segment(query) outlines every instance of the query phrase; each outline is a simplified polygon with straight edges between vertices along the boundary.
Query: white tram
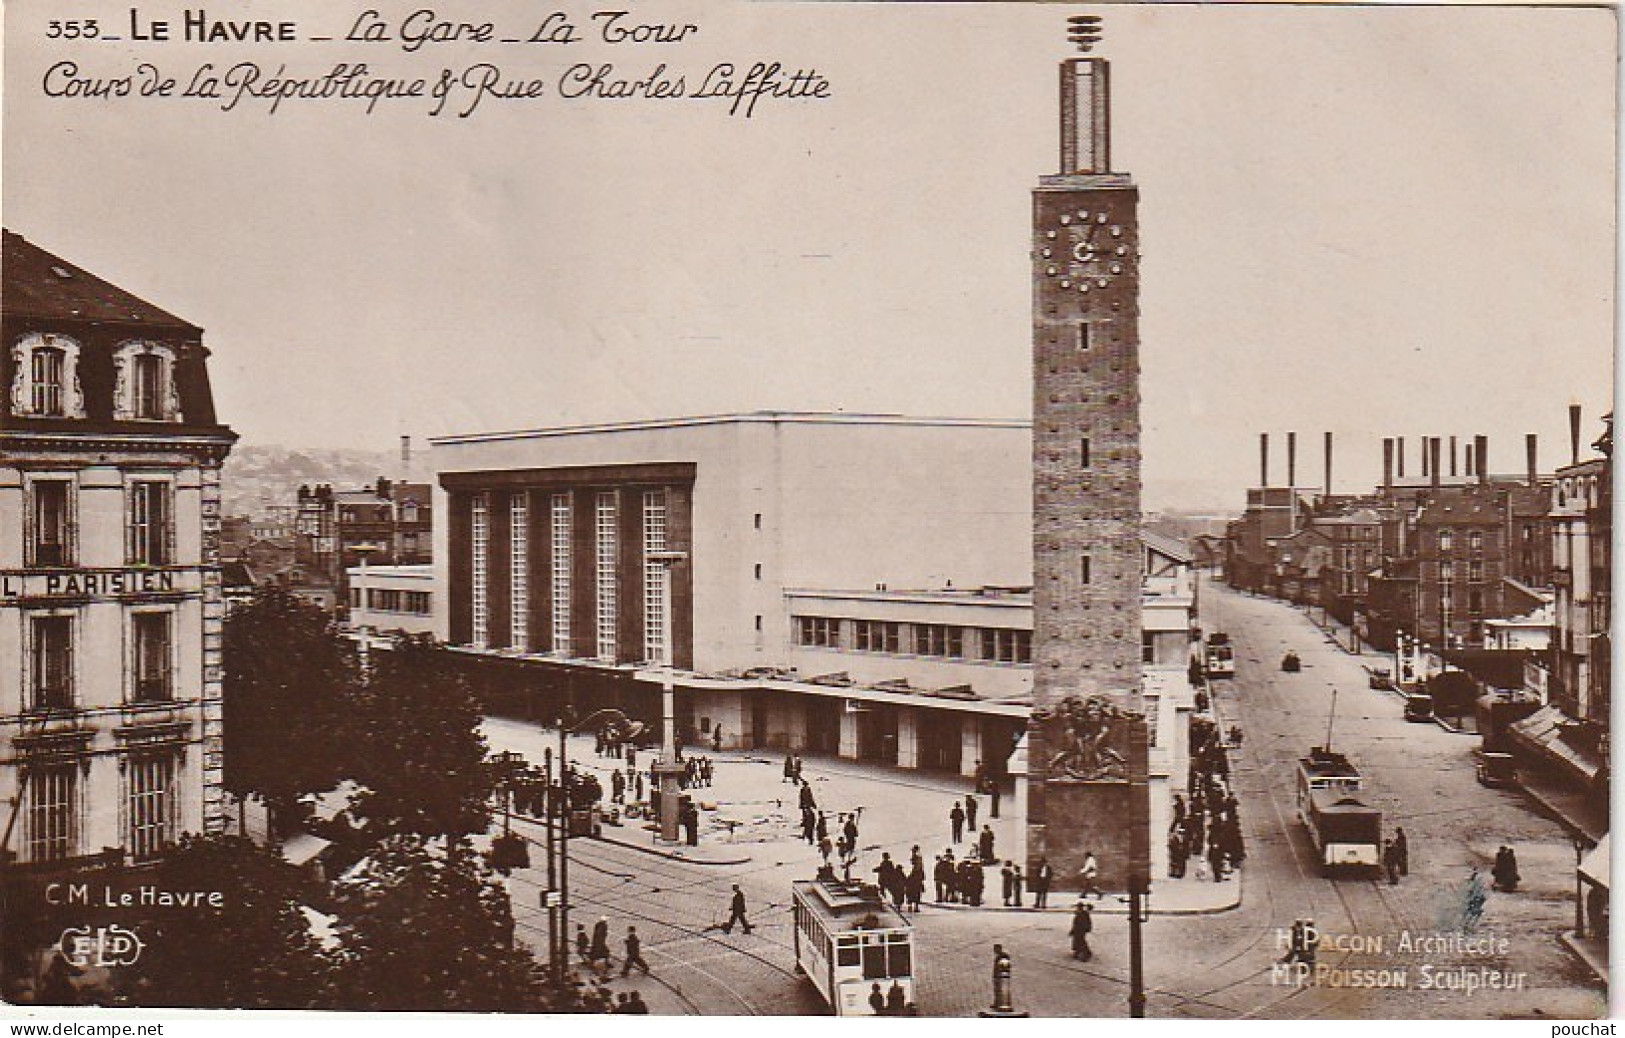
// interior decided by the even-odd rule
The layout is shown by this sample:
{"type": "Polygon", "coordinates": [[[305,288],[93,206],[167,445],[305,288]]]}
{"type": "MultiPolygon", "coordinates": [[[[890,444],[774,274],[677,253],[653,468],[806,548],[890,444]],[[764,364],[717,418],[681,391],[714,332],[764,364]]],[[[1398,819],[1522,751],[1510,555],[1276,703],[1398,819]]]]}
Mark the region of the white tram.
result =
{"type": "Polygon", "coordinates": [[[878,1016],[870,1001],[876,989],[888,1005],[887,1015],[915,1014],[914,935],[910,922],[874,886],[827,879],[794,881],[792,893],[797,970],[808,976],[837,1016],[878,1016]]]}

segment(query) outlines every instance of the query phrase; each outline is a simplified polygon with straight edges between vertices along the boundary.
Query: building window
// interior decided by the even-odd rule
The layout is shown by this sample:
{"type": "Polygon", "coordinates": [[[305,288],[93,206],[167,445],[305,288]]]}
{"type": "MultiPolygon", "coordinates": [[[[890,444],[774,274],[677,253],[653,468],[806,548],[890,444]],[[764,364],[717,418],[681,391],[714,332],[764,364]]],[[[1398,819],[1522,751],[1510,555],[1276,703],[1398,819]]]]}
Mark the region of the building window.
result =
{"type": "Polygon", "coordinates": [[[1031,632],[1026,630],[998,628],[981,628],[982,655],[985,660],[1010,663],[1031,663],[1031,632]]]}
{"type": "Polygon", "coordinates": [[[471,642],[477,648],[484,648],[489,642],[488,577],[489,553],[489,496],[484,492],[474,495],[472,502],[471,642]]]}
{"type": "Polygon", "coordinates": [[[957,626],[941,624],[915,624],[915,654],[948,658],[963,658],[963,629],[957,626]]]}
{"type": "Polygon", "coordinates": [[[74,561],[73,541],[74,537],[72,482],[61,479],[41,479],[30,481],[31,512],[28,565],[43,567],[71,566],[74,561]]]}
{"type": "Polygon", "coordinates": [[[169,565],[173,560],[172,548],[174,527],[170,483],[159,481],[134,481],[127,486],[127,536],[126,555],[128,563],[134,565],[169,565]]]}
{"type": "Polygon", "coordinates": [[[1083,437],[1080,442],[1080,467],[1088,470],[1091,466],[1091,445],[1089,437],[1083,437]]]}
{"type": "Polygon", "coordinates": [[[1154,632],[1142,630],[1141,634],[1142,646],[1142,662],[1148,664],[1156,663],[1156,638],[1154,632]]]}
{"type": "Polygon", "coordinates": [[[1474,559],[1469,562],[1468,571],[1468,580],[1472,583],[1482,583],[1484,579],[1484,564],[1482,560],[1474,559]]]}
{"type": "Polygon", "coordinates": [[[144,342],[130,342],[119,347],[115,354],[116,374],[114,416],[117,420],[179,421],[181,417],[174,376],[176,359],[175,353],[167,346],[144,342]]]}
{"type": "Polygon", "coordinates": [[[762,565],[759,563],[755,563],[753,569],[754,579],[760,581],[762,577],[762,565]]]}
{"type": "Polygon", "coordinates": [[[1482,615],[1483,609],[1483,597],[1482,592],[1476,589],[1469,590],[1468,605],[1468,612],[1470,616],[1478,616],[1482,615]]]}
{"type": "Polygon", "coordinates": [[[1438,550],[1441,552],[1450,552],[1453,548],[1453,531],[1447,528],[1443,528],[1438,531],[1437,538],[1438,550]]]}
{"type": "Polygon", "coordinates": [[[127,768],[127,815],[128,831],[127,850],[137,863],[157,858],[173,840],[175,797],[175,757],[166,754],[131,756],[127,768]]]}
{"type": "Polygon", "coordinates": [[[78,376],[79,344],[68,337],[49,334],[30,334],[13,345],[14,374],[11,390],[11,409],[14,414],[42,417],[84,418],[83,399],[78,376]]]}
{"type": "Polygon", "coordinates": [[[422,616],[428,616],[432,614],[431,592],[407,591],[405,595],[405,611],[412,614],[422,616]]]}
{"type": "Polygon", "coordinates": [[[895,653],[900,652],[900,624],[895,622],[868,620],[858,620],[854,622],[855,648],[859,651],[895,653]]]}
{"type": "Polygon", "coordinates": [[[528,649],[529,569],[528,551],[529,537],[528,499],[525,491],[513,494],[510,504],[510,646],[521,651],[528,649]]]}
{"type": "Polygon", "coordinates": [[[34,710],[51,710],[70,709],[74,702],[73,619],[66,615],[33,616],[30,624],[31,654],[30,707],[34,710]]]}
{"type": "Polygon", "coordinates": [[[160,702],[170,700],[173,696],[171,668],[172,664],[172,644],[171,613],[136,613],[131,615],[133,701],[138,702],[160,702]]]}
{"type": "Polygon", "coordinates": [[[814,647],[835,648],[839,647],[839,620],[835,618],[823,617],[800,616],[795,618],[799,645],[814,647]]]}
{"type": "Polygon", "coordinates": [[[40,766],[28,766],[25,771],[27,809],[25,815],[27,861],[59,861],[76,854],[78,811],[77,799],[78,783],[78,766],[75,762],[40,766]]]}
{"type": "Polygon", "coordinates": [[[618,510],[615,492],[601,492],[596,495],[595,512],[596,580],[596,655],[601,661],[614,662],[617,654],[618,583],[617,559],[618,553],[618,510]]]}
{"type": "Polygon", "coordinates": [[[1080,559],[1080,579],[1082,583],[1086,585],[1092,583],[1092,562],[1090,554],[1083,554],[1080,559]]]}
{"type": "Polygon", "coordinates": [[[1090,326],[1088,322],[1079,322],[1076,326],[1076,348],[1080,351],[1085,351],[1089,349],[1091,344],[1090,326]]]}
{"type": "Polygon", "coordinates": [[[1482,530],[1473,530],[1468,533],[1468,550],[1475,553],[1482,551],[1484,546],[1484,535],[1482,530]]]}
{"type": "Polygon", "coordinates": [[[1451,562],[1446,561],[1439,564],[1439,579],[1442,584],[1447,585],[1454,580],[1454,568],[1451,562]]]}
{"type": "Polygon", "coordinates": [[[664,490],[651,490],[643,494],[643,533],[645,562],[644,577],[644,600],[645,660],[656,665],[670,664],[668,636],[669,605],[667,564],[659,555],[667,550],[667,500],[664,490]]]}
{"type": "Polygon", "coordinates": [[[552,627],[551,648],[554,653],[565,656],[571,655],[571,617],[572,512],[570,494],[552,494],[551,503],[551,583],[552,627]]]}
{"type": "Polygon", "coordinates": [[[762,527],[762,513],[754,513],[753,522],[754,528],[759,531],[762,527]]]}

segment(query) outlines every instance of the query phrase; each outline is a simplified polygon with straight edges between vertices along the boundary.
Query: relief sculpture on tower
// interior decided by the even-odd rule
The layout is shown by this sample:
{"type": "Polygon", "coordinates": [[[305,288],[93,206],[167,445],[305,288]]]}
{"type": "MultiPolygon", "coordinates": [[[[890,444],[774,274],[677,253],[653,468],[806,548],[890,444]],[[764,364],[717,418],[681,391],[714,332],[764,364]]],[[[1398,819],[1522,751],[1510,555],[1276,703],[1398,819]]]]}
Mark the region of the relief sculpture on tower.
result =
{"type": "Polygon", "coordinates": [[[1032,722],[1042,730],[1041,745],[1058,748],[1043,764],[1045,778],[1052,782],[1129,782],[1129,754],[1128,736],[1131,724],[1143,723],[1143,718],[1120,709],[1105,697],[1094,695],[1084,698],[1073,695],[1065,698],[1053,708],[1039,708],[1033,712],[1032,722]]]}

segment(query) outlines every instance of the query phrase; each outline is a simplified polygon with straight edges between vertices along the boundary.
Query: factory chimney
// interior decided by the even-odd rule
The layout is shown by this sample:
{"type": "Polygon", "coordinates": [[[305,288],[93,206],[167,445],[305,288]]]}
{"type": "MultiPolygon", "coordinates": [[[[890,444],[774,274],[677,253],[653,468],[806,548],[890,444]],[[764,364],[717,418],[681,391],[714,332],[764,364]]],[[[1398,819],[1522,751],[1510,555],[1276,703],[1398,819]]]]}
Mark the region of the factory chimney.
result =
{"type": "Polygon", "coordinates": [[[1431,485],[1436,491],[1440,486],[1441,480],[1440,456],[1441,452],[1441,439],[1437,437],[1429,437],[1424,442],[1426,448],[1424,452],[1425,464],[1430,465],[1431,485]]]}
{"type": "Polygon", "coordinates": [[[1269,437],[1268,433],[1260,433],[1260,460],[1261,470],[1260,486],[1265,488],[1269,487],[1268,462],[1268,445],[1269,437]]]}
{"type": "Polygon", "coordinates": [[[1383,487],[1385,495],[1391,495],[1393,487],[1394,469],[1394,442],[1392,438],[1383,438],[1383,487]]]}
{"type": "Polygon", "coordinates": [[[1405,477],[1405,442],[1404,437],[1395,437],[1395,455],[1396,463],[1395,472],[1396,478],[1403,480],[1405,477]]]}
{"type": "Polygon", "coordinates": [[[1457,437],[1453,435],[1449,437],[1449,474],[1452,478],[1457,476],[1457,437]]]}
{"type": "Polygon", "coordinates": [[[1333,440],[1333,435],[1332,431],[1325,431],[1324,436],[1324,493],[1329,498],[1332,494],[1333,440]]]}
{"type": "Polygon", "coordinates": [[[1287,435],[1287,486],[1291,488],[1296,486],[1295,473],[1295,448],[1296,436],[1295,432],[1289,431],[1287,435]]]}
{"type": "Polygon", "coordinates": [[[1476,469],[1479,482],[1485,484],[1488,480],[1487,443],[1487,436],[1480,434],[1475,436],[1476,469]]]}
{"type": "Polygon", "coordinates": [[[1569,407],[1569,420],[1571,439],[1571,464],[1579,464],[1580,442],[1581,405],[1572,403],[1569,407]]]}
{"type": "Polygon", "coordinates": [[[1525,436],[1526,444],[1526,472],[1528,484],[1532,489],[1538,485],[1538,443],[1537,434],[1530,433],[1525,436]]]}

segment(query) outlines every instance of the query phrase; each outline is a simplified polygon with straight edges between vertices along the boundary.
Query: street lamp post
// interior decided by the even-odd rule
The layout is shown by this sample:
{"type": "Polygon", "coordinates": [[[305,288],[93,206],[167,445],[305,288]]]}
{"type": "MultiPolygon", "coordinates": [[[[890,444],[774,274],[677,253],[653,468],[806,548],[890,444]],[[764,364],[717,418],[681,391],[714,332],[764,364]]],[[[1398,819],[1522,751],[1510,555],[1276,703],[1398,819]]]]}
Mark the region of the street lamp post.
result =
{"type": "Polygon", "coordinates": [[[1131,1018],[1141,1018],[1145,1016],[1146,1000],[1143,971],[1143,924],[1149,920],[1149,878],[1142,876],[1133,876],[1130,882],[1128,896],[1130,971],[1129,1009],[1131,1018]]]}
{"type": "Polygon", "coordinates": [[[1575,854],[1575,934],[1576,938],[1583,938],[1585,934],[1583,899],[1583,888],[1580,870],[1587,841],[1579,832],[1573,832],[1571,836],[1571,841],[1575,854]]]}
{"type": "Polygon", "coordinates": [[[659,824],[661,839],[672,844],[678,841],[680,788],[680,778],[685,768],[677,761],[677,745],[675,723],[675,689],[670,677],[663,677],[662,682],[662,757],[653,768],[659,784],[661,799],[659,824]]]}

